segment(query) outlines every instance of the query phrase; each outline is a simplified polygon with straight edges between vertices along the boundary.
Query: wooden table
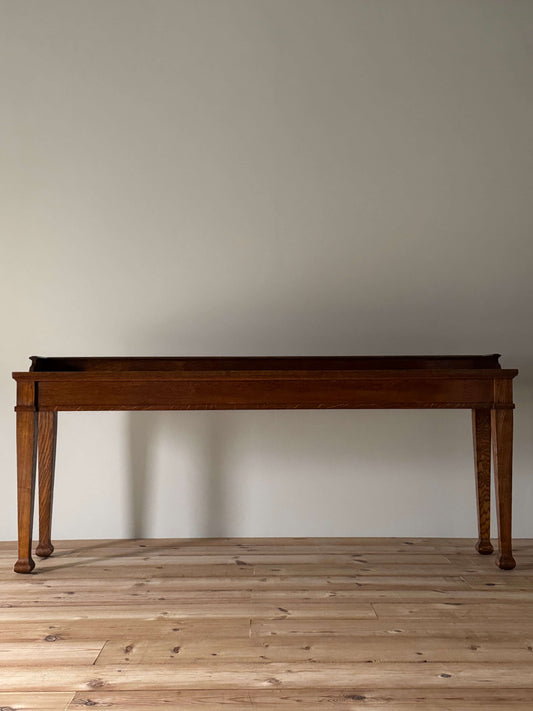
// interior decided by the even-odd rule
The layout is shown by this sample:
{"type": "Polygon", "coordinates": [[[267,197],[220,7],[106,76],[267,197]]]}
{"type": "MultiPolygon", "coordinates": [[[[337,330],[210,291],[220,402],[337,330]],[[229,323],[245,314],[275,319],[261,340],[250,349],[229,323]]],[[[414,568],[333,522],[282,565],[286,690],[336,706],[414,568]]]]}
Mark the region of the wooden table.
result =
{"type": "Polygon", "coordinates": [[[35,553],[42,558],[52,554],[51,520],[58,411],[105,410],[197,410],[356,408],[467,408],[472,410],[479,538],[475,547],[479,553],[488,554],[494,551],[490,541],[490,493],[491,441],[493,448],[499,543],[498,567],[505,569],[515,568],[511,531],[513,408],[512,381],[519,371],[500,368],[498,354],[478,356],[285,357],[241,357],[51,358],[33,357],[29,372],[16,372],[12,374],[17,383],[17,406],[18,556],[14,571],[29,574],[35,565],[31,555],[33,515],[37,456],[39,468],[39,542],[35,553]]]}

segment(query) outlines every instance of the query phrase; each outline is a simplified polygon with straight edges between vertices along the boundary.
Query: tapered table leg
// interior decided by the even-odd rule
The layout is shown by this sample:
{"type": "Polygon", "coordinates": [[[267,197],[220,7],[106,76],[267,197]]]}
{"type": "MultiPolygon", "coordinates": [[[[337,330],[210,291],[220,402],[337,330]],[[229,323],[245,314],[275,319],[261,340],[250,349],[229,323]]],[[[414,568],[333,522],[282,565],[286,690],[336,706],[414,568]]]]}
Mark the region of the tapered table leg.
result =
{"type": "Polygon", "coordinates": [[[57,432],[57,412],[41,411],[38,416],[38,469],[39,491],[39,542],[35,553],[40,557],[47,557],[51,555],[54,549],[51,540],[51,524],[52,512],[57,432]]]}
{"type": "Polygon", "coordinates": [[[482,554],[490,554],[494,551],[490,538],[490,524],[491,454],[491,420],[490,409],[473,409],[472,415],[475,472],[476,478],[476,489],[478,524],[478,540],[476,544],[476,550],[482,554]]]}
{"type": "Polygon", "coordinates": [[[14,567],[15,573],[30,573],[35,564],[31,555],[33,518],[35,486],[37,414],[32,411],[19,411],[16,416],[17,422],[17,485],[18,507],[18,559],[14,567]]]}
{"type": "Polygon", "coordinates": [[[512,554],[512,457],[513,435],[513,410],[509,408],[494,408],[492,412],[492,432],[496,499],[498,523],[499,553],[496,563],[501,569],[513,569],[516,564],[512,554]]]}

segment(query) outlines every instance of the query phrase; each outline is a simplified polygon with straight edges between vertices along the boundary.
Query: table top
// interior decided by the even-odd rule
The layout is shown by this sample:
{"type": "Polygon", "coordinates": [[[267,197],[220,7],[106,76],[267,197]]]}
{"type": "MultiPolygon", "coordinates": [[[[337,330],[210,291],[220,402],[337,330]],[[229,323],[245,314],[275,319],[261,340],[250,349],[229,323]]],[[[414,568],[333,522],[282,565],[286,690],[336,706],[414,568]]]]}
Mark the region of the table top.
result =
{"type": "Polygon", "coordinates": [[[246,376],[251,377],[268,374],[275,377],[282,377],[289,374],[296,377],[315,377],[336,375],[343,377],[389,375],[432,375],[436,377],[450,377],[454,375],[487,376],[505,378],[513,378],[519,371],[512,369],[502,369],[499,363],[500,354],[482,355],[444,355],[360,356],[269,356],[237,357],[233,356],[211,357],[46,357],[32,356],[30,371],[12,373],[15,380],[30,380],[76,378],[115,378],[119,380],[129,377],[150,379],[164,377],[179,378],[224,376],[229,378],[246,376]]]}

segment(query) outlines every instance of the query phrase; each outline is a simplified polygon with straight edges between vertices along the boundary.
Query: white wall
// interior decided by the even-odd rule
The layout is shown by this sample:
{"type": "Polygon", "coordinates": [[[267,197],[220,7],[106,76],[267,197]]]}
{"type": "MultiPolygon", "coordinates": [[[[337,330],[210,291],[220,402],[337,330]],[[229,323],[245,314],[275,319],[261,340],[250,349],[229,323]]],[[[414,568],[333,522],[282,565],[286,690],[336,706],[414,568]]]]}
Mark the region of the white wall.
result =
{"type": "MultiPolygon", "coordinates": [[[[516,388],[515,536],[533,536],[533,396],[531,169],[533,3],[525,0],[232,0],[0,0],[1,323],[0,376],[0,539],[16,537],[13,370],[27,369],[29,355],[119,355],[504,353],[503,366],[522,368],[516,388]]],[[[469,412],[314,412],[72,413],[60,415],[54,537],[265,535],[475,536],[474,486],[469,412]]]]}

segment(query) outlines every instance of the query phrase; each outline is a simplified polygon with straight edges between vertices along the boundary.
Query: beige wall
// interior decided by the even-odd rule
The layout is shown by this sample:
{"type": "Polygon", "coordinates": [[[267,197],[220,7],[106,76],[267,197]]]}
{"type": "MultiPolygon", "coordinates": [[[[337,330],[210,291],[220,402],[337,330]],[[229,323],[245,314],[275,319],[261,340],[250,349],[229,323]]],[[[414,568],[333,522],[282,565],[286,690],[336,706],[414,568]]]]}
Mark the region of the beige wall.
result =
{"type": "MultiPolygon", "coordinates": [[[[0,353],[0,539],[15,537],[14,385],[9,373],[26,368],[28,355],[113,354],[359,354],[504,352],[503,365],[522,368],[516,391],[515,535],[532,536],[533,479],[531,166],[533,2],[513,0],[1,0],[0,5],[1,346],[0,353]]],[[[464,412],[335,412],[61,414],[54,531],[57,537],[255,535],[474,535],[475,515],[469,414],[464,412]]]]}

